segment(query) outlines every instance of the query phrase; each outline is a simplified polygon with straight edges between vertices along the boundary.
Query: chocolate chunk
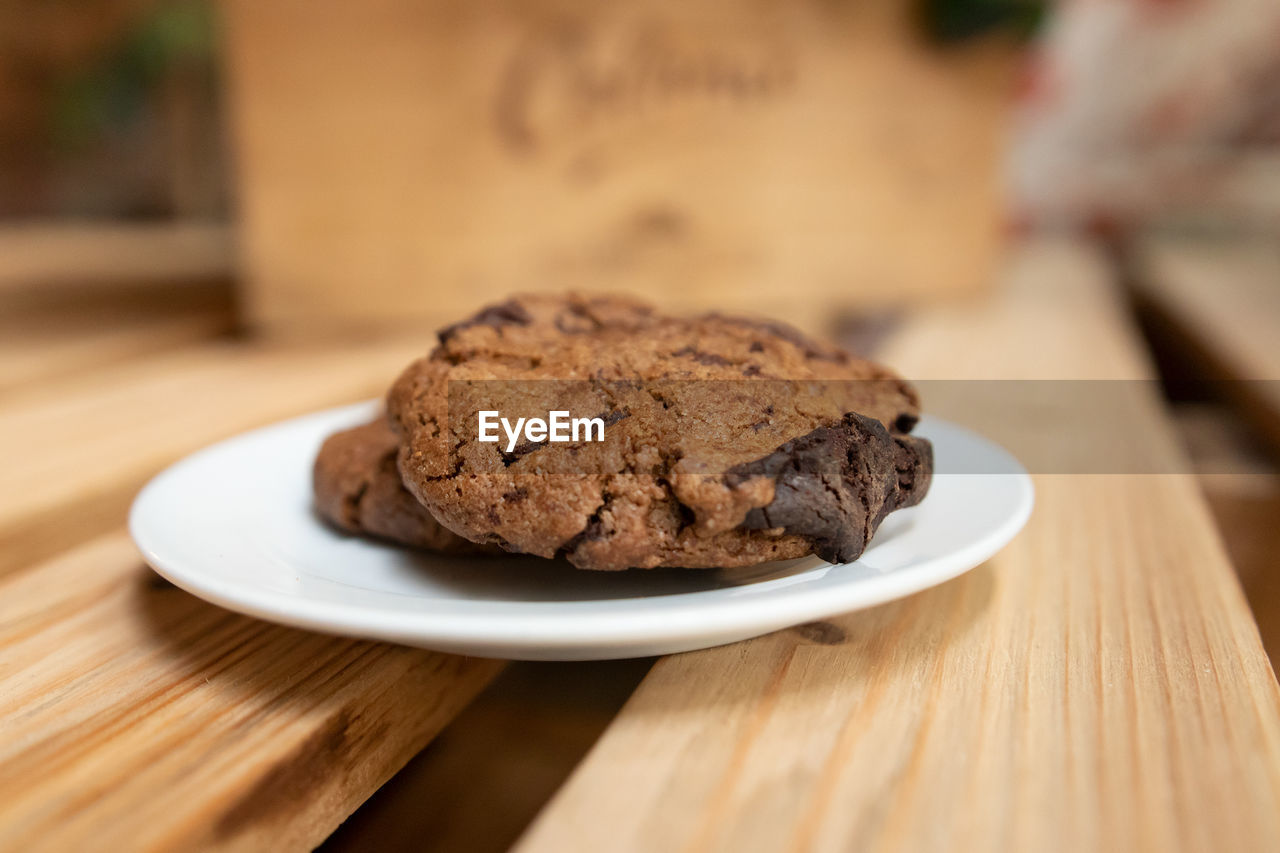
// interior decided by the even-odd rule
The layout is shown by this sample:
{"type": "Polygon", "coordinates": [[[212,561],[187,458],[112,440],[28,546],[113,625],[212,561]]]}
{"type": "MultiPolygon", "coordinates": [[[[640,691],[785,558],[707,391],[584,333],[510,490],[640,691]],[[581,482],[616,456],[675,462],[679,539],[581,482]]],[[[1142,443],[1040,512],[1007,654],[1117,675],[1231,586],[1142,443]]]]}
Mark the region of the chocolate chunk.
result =
{"type": "Polygon", "coordinates": [[[583,305],[577,302],[569,302],[562,311],[557,314],[555,321],[555,326],[558,331],[567,334],[585,334],[599,330],[601,326],[600,321],[583,305]]]}
{"type": "MultiPolygon", "coordinates": [[[[714,312],[706,316],[722,321],[735,323],[745,327],[758,329],[772,336],[790,343],[802,352],[806,359],[843,364],[849,361],[848,354],[840,350],[824,347],[791,326],[781,322],[764,320],[754,320],[730,317],[714,312]]],[[[761,352],[765,348],[758,342],[753,342],[749,349],[750,352],[761,352]]]]}
{"type": "Polygon", "coordinates": [[[690,358],[696,362],[708,366],[726,366],[732,363],[730,360],[718,354],[714,353],[699,351],[692,347],[687,346],[671,353],[671,356],[677,358],[686,357],[690,358]]]}
{"type": "Polygon", "coordinates": [[[819,428],[785,443],[768,456],[730,469],[725,480],[732,486],[753,477],[765,476],[775,480],[775,497],[769,505],[749,511],[741,526],[746,529],[784,529],[786,533],[806,537],[817,555],[831,562],[849,562],[858,558],[884,518],[895,509],[917,504],[927,490],[932,472],[932,450],[929,442],[915,437],[891,435],[878,420],[849,412],[836,426],[819,428]]]}
{"type": "Polygon", "coordinates": [[[443,328],[437,334],[438,339],[442,345],[460,331],[477,326],[489,326],[495,328],[511,325],[525,326],[532,322],[532,318],[524,306],[514,300],[509,300],[485,308],[467,320],[443,328]]]}

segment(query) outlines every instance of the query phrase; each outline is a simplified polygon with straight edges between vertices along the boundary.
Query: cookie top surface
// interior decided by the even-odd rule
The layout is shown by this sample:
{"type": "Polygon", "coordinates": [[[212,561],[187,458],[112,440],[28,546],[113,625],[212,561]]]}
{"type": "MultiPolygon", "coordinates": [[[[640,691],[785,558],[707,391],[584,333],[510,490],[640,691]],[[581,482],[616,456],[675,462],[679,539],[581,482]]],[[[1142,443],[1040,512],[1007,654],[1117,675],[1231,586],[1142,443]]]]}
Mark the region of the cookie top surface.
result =
{"type": "MultiPolygon", "coordinates": [[[[862,549],[835,530],[815,531],[813,524],[762,524],[775,493],[784,465],[739,477],[740,473],[799,437],[824,429],[880,447],[878,469],[860,474],[863,491],[834,490],[858,502],[872,481],[884,481],[880,504],[898,507],[898,462],[913,468],[927,487],[926,442],[905,436],[919,416],[915,391],[887,368],[809,339],[787,326],[720,315],[672,318],[628,298],[539,295],[513,298],[439,332],[439,347],[404,371],[388,396],[388,413],[401,441],[399,464],[405,485],[447,526],[473,539],[547,557],[559,551],[583,567],[736,565],[810,553],[816,548],[844,560],[862,549]],[[487,409],[508,418],[545,417],[555,409],[605,422],[604,440],[571,444],[479,442],[477,415],[487,409]],[[865,417],[855,424],[844,417],[852,412],[865,417]]],[[[826,527],[850,525],[849,513],[826,508],[826,527]]],[[[842,477],[834,468],[812,477],[842,477]]]]}
{"type": "Polygon", "coordinates": [[[684,318],[661,315],[642,302],[616,297],[540,294],[517,297],[482,310],[469,319],[439,331],[439,348],[405,372],[433,377],[444,370],[450,380],[548,379],[615,380],[801,380],[862,381],[868,383],[867,405],[880,410],[879,415],[918,413],[916,393],[887,368],[810,339],[785,324],[714,314],[684,318]]]}

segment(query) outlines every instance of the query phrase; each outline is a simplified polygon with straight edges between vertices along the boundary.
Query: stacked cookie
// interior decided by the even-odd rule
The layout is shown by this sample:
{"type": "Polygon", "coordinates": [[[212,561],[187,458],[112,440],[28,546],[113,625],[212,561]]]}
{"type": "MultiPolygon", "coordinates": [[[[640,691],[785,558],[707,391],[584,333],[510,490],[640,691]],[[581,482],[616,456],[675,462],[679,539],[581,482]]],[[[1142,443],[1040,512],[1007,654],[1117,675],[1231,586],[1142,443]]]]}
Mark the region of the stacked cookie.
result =
{"type": "Polygon", "coordinates": [[[538,295],[514,298],[440,331],[438,347],[406,369],[389,392],[385,419],[332,436],[321,449],[315,468],[316,507],[324,518],[344,530],[451,553],[496,550],[565,557],[578,568],[731,567],[814,554],[836,563],[856,559],[888,512],[920,502],[928,488],[933,464],[930,443],[910,434],[920,414],[917,395],[910,385],[883,367],[807,339],[787,326],[718,315],[676,319],[629,299],[538,295]],[[480,428],[482,412],[528,418],[560,411],[600,422],[601,430],[566,441],[486,440],[480,428]]]}

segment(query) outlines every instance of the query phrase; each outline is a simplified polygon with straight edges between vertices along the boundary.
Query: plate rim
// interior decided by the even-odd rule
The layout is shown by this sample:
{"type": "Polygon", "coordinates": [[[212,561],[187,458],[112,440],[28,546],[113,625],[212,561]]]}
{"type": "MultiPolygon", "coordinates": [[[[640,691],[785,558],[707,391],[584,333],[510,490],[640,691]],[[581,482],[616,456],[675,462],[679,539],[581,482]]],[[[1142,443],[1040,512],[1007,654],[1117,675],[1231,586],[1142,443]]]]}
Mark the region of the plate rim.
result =
{"type": "Polygon", "coordinates": [[[1015,510],[988,534],[965,547],[926,560],[917,565],[834,585],[820,585],[735,599],[724,595],[724,588],[623,599],[465,602],[469,605],[499,604],[522,609],[515,619],[493,614],[390,611],[358,603],[320,600],[283,591],[249,587],[202,570],[186,568],[156,548],[144,525],[150,501],[189,465],[264,432],[285,429],[313,419],[356,421],[375,412],[381,401],[373,400],[315,411],[248,430],[201,448],[166,467],[147,482],[132,502],[127,528],[148,566],[177,586],[225,609],[284,625],[331,634],[436,647],[469,645],[511,649],[567,649],[671,642],[680,637],[748,632],[758,635],[789,626],[877,606],[934,587],[980,566],[1010,543],[1028,522],[1035,504],[1035,488],[1029,473],[1007,450],[976,432],[940,418],[926,416],[922,421],[961,433],[1005,458],[1011,469],[999,474],[942,474],[951,477],[1004,477],[1016,484],[1015,510]],[[646,607],[643,602],[663,599],[662,606],[646,607]],[[564,614],[579,607],[585,612],[564,614]]]}

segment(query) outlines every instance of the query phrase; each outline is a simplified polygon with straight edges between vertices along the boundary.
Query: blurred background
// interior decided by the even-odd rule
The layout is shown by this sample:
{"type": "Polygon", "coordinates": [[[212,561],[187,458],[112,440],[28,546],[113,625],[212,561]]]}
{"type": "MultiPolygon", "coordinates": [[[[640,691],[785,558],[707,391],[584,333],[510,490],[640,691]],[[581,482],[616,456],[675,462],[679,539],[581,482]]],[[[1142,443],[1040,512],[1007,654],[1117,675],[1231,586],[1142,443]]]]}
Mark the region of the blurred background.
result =
{"type": "MultiPolygon", "coordinates": [[[[1145,335],[1272,655],[1280,648],[1279,408],[1275,387],[1280,370],[1280,5],[1271,0],[730,0],[589,3],[584,0],[311,0],[0,0],[0,395],[20,395],[79,366],[167,352],[175,343],[211,341],[303,346],[413,332],[429,343],[432,329],[516,288],[630,290],[669,307],[771,314],[863,350],[901,314],[925,302],[972,299],[996,285],[1002,257],[1016,241],[1047,231],[1082,233],[1104,245],[1145,335]]],[[[608,668],[512,668],[511,673],[329,842],[357,849],[373,830],[410,848],[429,824],[445,850],[454,836],[500,849],[560,781],[645,671],[638,665],[608,668]],[[460,771],[480,776],[507,797],[505,818],[459,800],[448,780],[460,771]],[[507,730],[502,761],[473,764],[495,729],[507,730]],[[565,719],[562,699],[587,692],[579,717],[565,719]]]]}
{"type": "Polygon", "coordinates": [[[1271,234],[1280,222],[1280,15],[1270,0],[1095,0],[873,0],[782,3],[763,0],[589,4],[573,1],[447,3],[442,0],[255,4],[238,0],[4,0],[0,5],[0,208],[6,279],[229,277],[234,280],[235,327],[276,335],[311,336],[440,321],[514,288],[569,287],[635,290],[684,308],[740,304],[812,327],[843,315],[972,293],[990,284],[1003,239],[1019,229],[1085,227],[1115,236],[1157,226],[1197,232],[1271,234]]]}
{"type": "Polygon", "coordinates": [[[793,312],[796,300],[769,294],[798,288],[856,306],[889,305],[973,290],[989,282],[1001,235],[1008,228],[1082,226],[1115,230],[1158,224],[1271,232],[1280,220],[1280,14],[1268,0],[1103,0],[1054,4],[1044,0],[875,0],[812,2],[613,3],[599,9],[573,0],[253,4],[236,0],[4,0],[0,10],[0,215],[8,225],[77,225],[106,231],[127,225],[210,269],[217,264],[243,282],[236,296],[244,324],[281,332],[367,326],[450,313],[439,304],[543,285],[659,290],[679,302],[721,304],[727,295],[793,312]]]}

